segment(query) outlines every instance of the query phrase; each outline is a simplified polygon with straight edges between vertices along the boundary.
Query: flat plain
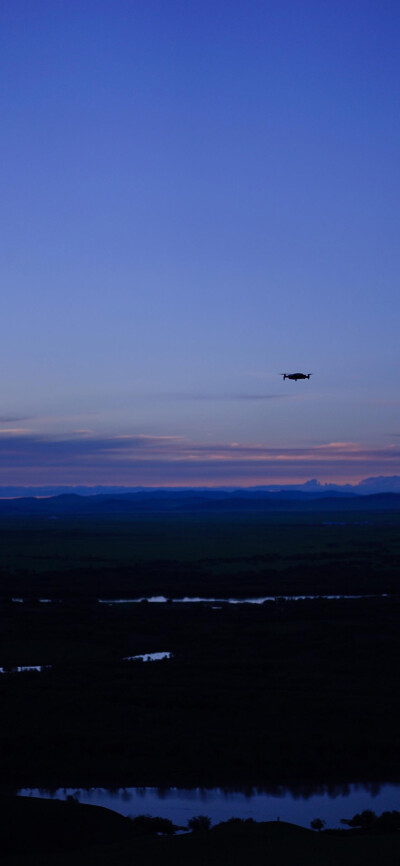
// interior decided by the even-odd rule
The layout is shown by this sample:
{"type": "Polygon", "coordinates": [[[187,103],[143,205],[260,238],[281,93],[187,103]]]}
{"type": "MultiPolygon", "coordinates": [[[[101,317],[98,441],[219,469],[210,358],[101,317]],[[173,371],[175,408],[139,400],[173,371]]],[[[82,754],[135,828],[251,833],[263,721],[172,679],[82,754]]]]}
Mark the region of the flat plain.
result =
{"type": "Polygon", "coordinates": [[[277,513],[202,514],[197,512],[115,515],[2,516],[0,530],[2,552],[0,666],[48,665],[44,672],[4,673],[0,680],[3,711],[0,720],[0,753],[5,783],[23,785],[267,784],[271,781],[398,781],[400,770],[398,669],[400,656],[399,511],[322,511],[306,508],[277,513]],[[262,604],[182,603],[98,604],[98,599],[136,599],[155,595],[228,599],[280,595],[280,599],[262,604]],[[123,661],[128,656],[161,651],[172,652],[172,659],[150,664],[123,661]],[[363,598],[284,600],[283,595],[359,595],[363,598]]]}
{"type": "MultiPolygon", "coordinates": [[[[20,787],[223,786],[288,786],[400,780],[400,672],[399,511],[321,511],[308,508],[282,512],[219,514],[161,513],[122,515],[3,515],[0,520],[1,579],[0,600],[0,700],[0,752],[3,792],[10,795],[20,787]],[[174,600],[188,597],[217,598],[218,602],[135,603],[131,600],[158,595],[174,600]],[[128,656],[161,651],[172,652],[172,658],[157,662],[125,661],[128,656]],[[244,599],[261,596],[278,596],[262,604],[228,604],[228,598],[244,599]],[[15,673],[13,667],[45,664],[46,670],[15,673]],[[312,594],[319,597],[298,601],[283,597],[312,594]],[[98,600],[127,599],[125,603],[100,604],[98,600]],[[324,595],[362,596],[327,600],[324,595]]],[[[396,843],[380,838],[369,848],[364,838],[348,839],[349,847],[339,855],[342,838],[308,833],[294,843],[292,830],[265,831],[235,840],[229,827],[221,842],[214,831],[198,844],[186,838],[122,840],[81,855],[75,852],[73,863],[107,862],[130,862],[135,847],[135,862],[215,862],[221,844],[232,862],[246,862],[245,851],[253,850],[251,863],[265,862],[266,845],[272,857],[279,836],[280,864],[289,863],[296,845],[301,863],[372,863],[375,844],[382,863],[397,863],[396,843]]],[[[52,864],[52,851],[38,855],[40,862],[52,864]]],[[[10,852],[4,862],[20,863],[10,852]]]]}

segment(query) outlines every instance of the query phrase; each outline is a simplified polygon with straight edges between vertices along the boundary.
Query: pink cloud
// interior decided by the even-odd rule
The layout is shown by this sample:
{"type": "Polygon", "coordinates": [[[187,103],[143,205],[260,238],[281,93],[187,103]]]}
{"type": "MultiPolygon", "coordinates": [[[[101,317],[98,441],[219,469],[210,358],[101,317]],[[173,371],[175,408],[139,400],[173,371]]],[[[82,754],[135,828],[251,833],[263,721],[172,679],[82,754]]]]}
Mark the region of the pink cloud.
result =
{"type": "Polygon", "coordinates": [[[400,470],[400,446],[369,447],[352,442],[331,442],[300,447],[271,447],[265,444],[227,443],[197,443],[180,436],[128,435],[97,437],[87,431],[65,438],[37,435],[18,429],[4,431],[0,437],[0,484],[89,484],[106,483],[110,484],[179,485],[214,485],[235,484],[242,485],[301,482],[317,476],[322,482],[356,482],[368,475],[397,474],[400,470]]]}

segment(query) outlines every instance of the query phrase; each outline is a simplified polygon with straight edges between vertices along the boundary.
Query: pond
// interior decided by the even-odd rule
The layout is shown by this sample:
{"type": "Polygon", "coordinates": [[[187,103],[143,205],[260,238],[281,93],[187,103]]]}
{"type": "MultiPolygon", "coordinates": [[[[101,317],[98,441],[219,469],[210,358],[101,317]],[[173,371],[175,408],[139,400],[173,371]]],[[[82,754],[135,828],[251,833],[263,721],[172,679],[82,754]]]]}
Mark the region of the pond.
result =
{"type": "Polygon", "coordinates": [[[130,661],[141,660],[145,662],[153,661],[157,661],[171,658],[172,653],[167,651],[165,652],[155,652],[142,654],[126,657],[124,657],[123,661],[130,661]]]}
{"type": "Polygon", "coordinates": [[[351,818],[355,813],[370,809],[379,815],[384,811],[400,810],[400,784],[377,784],[365,785],[353,783],[334,786],[321,785],[317,787],[300,786],[289,788],[278,786],[262,789],[195,788],[191,789],[142,787],[132,787],[111,791],[101,788],[84,789],[60,788],[51,792],[36,788],[21,788],[18,795],[64,799],[73,795],[82,803],[107,807],[123,815],[132,817],[143,814],[168,818],[180,826],[185,826],[191,817],[201,814],[209,816],[213,824],[235,817],[267,821],[282,820],[308,827],[315,817],[325,820],[327,828],[341,827],[340,818],[351,818]]]}
{"type": "Polygon", "coordinates": [[[15,666],[8,668],[0,667],[0,674],[10,674],[29,671],[34,671],[41,672],[50,669],[53,665],[34,665],[32,666],[15,666]]]}

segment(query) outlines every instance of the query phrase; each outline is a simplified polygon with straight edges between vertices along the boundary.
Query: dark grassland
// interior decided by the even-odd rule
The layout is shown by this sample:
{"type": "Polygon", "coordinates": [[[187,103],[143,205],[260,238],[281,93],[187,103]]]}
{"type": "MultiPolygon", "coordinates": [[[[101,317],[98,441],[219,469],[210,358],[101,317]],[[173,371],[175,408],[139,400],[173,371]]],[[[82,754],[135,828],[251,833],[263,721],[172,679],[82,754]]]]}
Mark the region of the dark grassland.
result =
{"type": "Polygon", "coordinates": [[[367,599],[362,601],[306,602],[222,607],[144,604],[108,607],[87,603],[4,605],[2,611],[3,628],[0,649],[6,664],[55,664],[53,669],[40,673],[5,674],[1,676],[0,756],[4,783],[23,786],[220,785],[263,785],[301,781],[396,781],[400,778],[399,601],[395,599],[367,599]],[[151,663],[121,661],[124,655],[171,649],[175,659],[151,663]]]}
{"type": "Polygon", "coordinates": [[[224,825],[206,832],[175,837],[135,836],[131,821],[106,810],[69,803],[21,799],[10,796],[19,786],[70,787],[149,785],[258,786],[270,791],[277,784],[299,789],[321,783],[400,781],[400,649],[399,510],[336,508],[331,512],[309,506],[249,511],[240,504],[238,513],[162,513],[51,515],[52,503],[40,504],[46,515],[0,513],[0,666],[53,665],[46,671],[0,674],[0,759],[3,799],[0,803],[0,855],[5,866],[95,866],[171,864],[253,866],[260,864],[292,865],[391,866],[400,862],[400,834],[317,833],[283,823],[224,825]],[[339,593],[364,595],[363,599],[266,602],[263,606],[187,603],[100,605],[97,598],[137,598],[150,595],[230,597],[339,593]],[[125,656],[167,650],[174,654],[171,660],[149,663],[123,661],[125,656]]]}
{"type": "Polygon", "coordinates": [[[59,598],[137,597],[155,594],[177,597],[186,595],[241,596],[276,594],[397,592],[400,545],[400,512],[336,511],[332,513],[299,509],[285,512],[247,513],[165,513],[135,514],[124,518],[119,515],[39,517],[31,516],[0,516],[0,597],[19,596],[59,598]]]}
{"type": "Polygon", "coordinates": [[[0,603],[0,666],[53,664],[51,671],[0,675],[0,757],[3,783],[11,786],[232,785],[347,781],[400,780],[400,706],[399,667],[400,649],[399,512],[306,513],[300,509],[277,514],[161,514],[97,517],[2,517],[0,523],[1,576],[0,603]],[[139,597],[143,595],[240,597],[292,593],[390,593],[390,597],[347,600],[280,601],[254,605],[166,604],[98,605],[97,598],[139,597]],[[166,650],[173,652],[173,659],[150,664],[123,661],[124,656],[166,650]],[[10,597],[24,597],[24,604],[13,603],[10,597]],[[52,598],[52,604],[41,604],[37,598],[52,598]]]}

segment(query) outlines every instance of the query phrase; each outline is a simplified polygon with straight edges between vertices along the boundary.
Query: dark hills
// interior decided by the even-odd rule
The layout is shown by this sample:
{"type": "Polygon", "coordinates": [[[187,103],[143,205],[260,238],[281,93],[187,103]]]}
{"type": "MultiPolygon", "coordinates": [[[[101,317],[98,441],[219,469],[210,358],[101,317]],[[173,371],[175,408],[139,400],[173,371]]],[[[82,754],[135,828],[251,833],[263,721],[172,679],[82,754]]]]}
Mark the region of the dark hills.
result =
{"type": "Polygon", "coordinates": [[[71,493],[42,498],[30,497],[0,500],[0,516],[23,515],[56,517],[60,515],[96,515],[119,514],[124,515],[148,512],[202,512],[244,512],[299,511],[340,511],[353,512],[385,510],[392,511],[400,510],[400,493],[384,493],[365,495],[358,495],[353,493],[288,491],[269,492],[264,490],[246,489],[238,489],[233,491],[209,490],[166,490],[142,491],[120,494],[83,496],[71,493]]]}
{"type": "Polygon", "coordinates": [[[199,485],[195,487],[149,487],[125,485],[59,485],[61,484],[30,486],[18,485],[0,485],[0,499],[4,498],[51,497],[63,494],[75,494],[81,496],[91,496],[102,495],[118,497],[125,494],[151,494],[167,496],[181,493],[194,495],[206,493],[216,495],[220,494],[257,495],[261,493],[280,493],[297,495],[302,494],[339,495],[365,495],[381,493],[400,493],[400,476],[376,476],[365,478],[355,485],[347,484],[323,483],[314,478],[303,483],[293,484],[271,484],[257,485],[245,488],[229,485],[221,486],[212,489],[199,485]]]}

